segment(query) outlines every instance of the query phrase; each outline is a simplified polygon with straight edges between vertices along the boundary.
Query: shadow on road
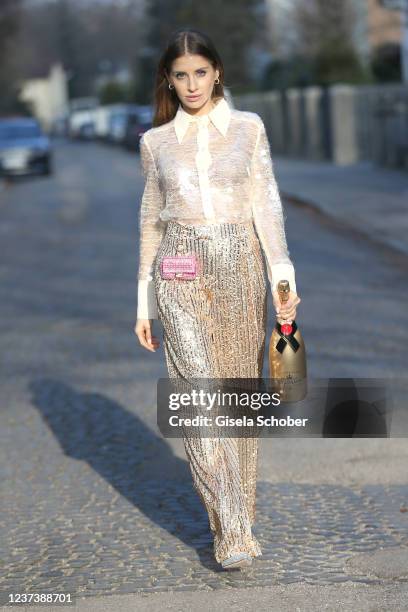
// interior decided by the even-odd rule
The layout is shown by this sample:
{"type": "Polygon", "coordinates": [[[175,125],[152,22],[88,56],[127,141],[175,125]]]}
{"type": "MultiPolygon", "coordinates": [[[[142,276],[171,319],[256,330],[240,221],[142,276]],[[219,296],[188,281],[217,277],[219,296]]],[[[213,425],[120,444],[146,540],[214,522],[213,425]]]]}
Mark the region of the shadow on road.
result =
{"type": "Polygon", "coordinates": [[[58,441],[63,451],[67,456],[86,462],[124,497],[154,523],[182,541],[190,548],[195,548],[202,564],[214,570],[218,565],[213,557],[213,543],[206,512],[193,486],[188,462],[176,457],[165,439],[157,436],[141,420],[118,403],[98,393],[78,393],[69,385],[51,378],[43,378],[29,383],[33,403],[58,441]],[[164,467],[171,463],[172,470],[183,476],[183,483],[177,482],[169,483],[165,477],[160,479],[153,471],[152,477],[145,476],[150,472],[143,467],[158,456],[164,467]]]}

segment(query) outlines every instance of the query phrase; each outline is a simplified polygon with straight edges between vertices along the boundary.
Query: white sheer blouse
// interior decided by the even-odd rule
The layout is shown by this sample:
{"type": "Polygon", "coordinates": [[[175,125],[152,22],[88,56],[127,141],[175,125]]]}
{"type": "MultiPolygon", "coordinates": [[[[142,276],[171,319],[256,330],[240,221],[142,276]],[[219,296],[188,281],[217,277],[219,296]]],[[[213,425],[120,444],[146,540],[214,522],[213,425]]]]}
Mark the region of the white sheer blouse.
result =
{"type": "Polygon", "coordinates": [[[289,280],[291,290],[296,293],[295,270],[290,258],[285,235],[283,208],[274,174],[269,144],[264,124],[260,116],[254,112],[240,111],[231,107],[225,98],[221,98],[210,112],[201,116],[193,116],[186,112],[180,104],[175,117],[167,123],[147,130],[140,139],[140,154],[145,185],[141,201],[139,221],[139,258],[137,318],[158,319],[153,276],[155,257],[164,234],[167,221],[171,219],[183,224],[204,225],[225,222],[240,222],[252,219],[265,256],[268,279],[273,290],[281,279],[289,280]]]}

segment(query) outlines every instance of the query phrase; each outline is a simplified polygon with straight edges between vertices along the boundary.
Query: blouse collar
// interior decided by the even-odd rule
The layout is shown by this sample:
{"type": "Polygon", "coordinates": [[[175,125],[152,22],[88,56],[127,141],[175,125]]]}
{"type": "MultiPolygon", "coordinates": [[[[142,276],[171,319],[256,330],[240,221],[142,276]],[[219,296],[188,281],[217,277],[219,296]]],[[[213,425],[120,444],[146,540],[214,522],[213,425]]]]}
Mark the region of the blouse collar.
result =
{"type": "Polygon", "coordinates": [[[180,102],[177,112],[175,116],[174,125],[177,137],[179,143],[181,143],[188,128],[190,122],[198,122],[207,123],[209,118],[225,138],[228,128],[231,115],[231,110],[226,98],[221,98],[210,112],[204,115],[198,116],[192,115],[185,111],[180,102]]]}

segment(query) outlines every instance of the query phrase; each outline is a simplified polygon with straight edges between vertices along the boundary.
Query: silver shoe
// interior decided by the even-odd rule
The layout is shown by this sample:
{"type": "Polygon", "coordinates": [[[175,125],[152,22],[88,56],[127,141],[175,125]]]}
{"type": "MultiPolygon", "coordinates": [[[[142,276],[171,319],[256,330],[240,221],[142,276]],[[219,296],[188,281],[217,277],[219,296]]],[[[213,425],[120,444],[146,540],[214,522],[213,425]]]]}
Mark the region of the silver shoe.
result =
{"type": "Polygon", "coordinates": [[[224,569],[227,569],[241,567],[249,567],[252,563],[252,557],[248,553],[244,552],[238,552],[229,557],[220,563],[224,569]]]}

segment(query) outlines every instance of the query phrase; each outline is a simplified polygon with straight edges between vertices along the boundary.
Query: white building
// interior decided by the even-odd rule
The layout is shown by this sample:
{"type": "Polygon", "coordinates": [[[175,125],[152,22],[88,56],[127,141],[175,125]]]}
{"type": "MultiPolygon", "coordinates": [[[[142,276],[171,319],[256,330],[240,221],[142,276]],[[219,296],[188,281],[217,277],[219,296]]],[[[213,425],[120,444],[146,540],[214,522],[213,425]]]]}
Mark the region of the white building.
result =
{"type": "Polygon", "coordinates": [[[29,104],[33,114],[40,122],[45,131],[51,130],[55,122],[67,117],[69,112],[69,103],[67,81],[67,76],[61,64],[54,64],[50,69],[48,76],[41,78],[30,79],[23,82],[21,89],[20,98],[29,104]]]}

